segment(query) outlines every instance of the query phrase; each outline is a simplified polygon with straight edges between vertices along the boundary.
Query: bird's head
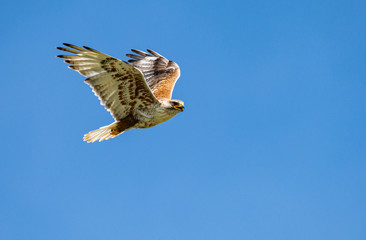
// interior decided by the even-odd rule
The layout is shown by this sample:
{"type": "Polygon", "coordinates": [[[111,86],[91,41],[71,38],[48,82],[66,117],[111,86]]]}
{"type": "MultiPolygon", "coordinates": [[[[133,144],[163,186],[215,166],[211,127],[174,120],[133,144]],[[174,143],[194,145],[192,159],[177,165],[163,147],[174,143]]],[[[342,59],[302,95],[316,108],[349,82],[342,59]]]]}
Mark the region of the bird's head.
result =
{"type": "Polygon", "coordinates": [[[180,100],[172,99],[173,100],[167,99],[160,99],[161,104],[166,108],[176,112],[176,111],[181,112],[184,110],[184,102],[180,100]]]}
{"type": "Polygon", "coordinates": [[[183,101],[174,99],[175,100],[172,100],[170,101],[171,105],[172,108],[183,112],[184,110],[184,103],[183,101]]]}

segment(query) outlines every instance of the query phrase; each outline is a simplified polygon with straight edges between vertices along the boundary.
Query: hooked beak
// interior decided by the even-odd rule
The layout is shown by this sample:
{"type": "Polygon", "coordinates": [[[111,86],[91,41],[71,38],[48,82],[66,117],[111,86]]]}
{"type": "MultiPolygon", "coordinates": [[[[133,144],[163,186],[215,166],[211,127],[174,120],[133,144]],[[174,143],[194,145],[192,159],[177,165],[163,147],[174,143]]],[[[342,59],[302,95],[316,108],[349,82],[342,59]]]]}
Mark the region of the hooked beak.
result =
{"type": "Polygon", "coordinates": [[[183,112],[184,110],[184,106],[175,106],[174,108],[179,110],[183,112]]]}

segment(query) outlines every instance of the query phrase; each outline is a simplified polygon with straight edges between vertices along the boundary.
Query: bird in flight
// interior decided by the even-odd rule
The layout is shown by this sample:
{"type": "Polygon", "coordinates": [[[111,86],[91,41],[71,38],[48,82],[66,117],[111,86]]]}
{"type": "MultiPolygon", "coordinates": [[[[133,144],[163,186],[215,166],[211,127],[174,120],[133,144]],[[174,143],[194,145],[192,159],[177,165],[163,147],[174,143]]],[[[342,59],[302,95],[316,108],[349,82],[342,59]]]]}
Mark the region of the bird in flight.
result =
{"type": "Polygon", "coordinates": [[[84,135],[84,141],[90,142],[101,141],[113,138],[131,129],[148,128],[155,126],[168,120],[184,110],[184,103],[180,100],[171,99],[174,86],[180,75],[180,70],[178,65],[174,62],[167,59],[158,53],[149,49],[145,52],[134,49],[130,49],[134,54],[126,54],[130,59],[126,62],[107,55],[96,50],[85,46],[79,47],[71,44],[63,43],[66,47],[57,47],[57,49],[71,53],[73,55],[59,55],[56,57],[67,59],[63,62],[70,64],[69,68],[76,70],[82,75],[86,77],[85,81],[92,89],[101,102],[114,118],[115,122],[111,124],[90,132],[84,135]]]}

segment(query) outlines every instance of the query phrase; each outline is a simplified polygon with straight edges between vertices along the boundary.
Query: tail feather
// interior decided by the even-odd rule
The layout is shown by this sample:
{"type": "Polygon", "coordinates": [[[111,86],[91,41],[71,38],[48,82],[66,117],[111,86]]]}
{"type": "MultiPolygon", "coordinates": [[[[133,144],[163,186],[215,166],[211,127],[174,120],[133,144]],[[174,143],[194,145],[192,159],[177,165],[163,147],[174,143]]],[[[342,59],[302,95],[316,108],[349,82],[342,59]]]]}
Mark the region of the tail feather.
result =
{"type": "Polygon", "coordinates": [[[99,142],[113,138],[119,135],[128,130],[128,129],[121,131],[120,130],[118,126],[118,121],[107,126],[102,127],[96,130],[90,132],[84,135],[84,141],[87,141],[88,143],[98,141],[99,139],[99,142]]]}

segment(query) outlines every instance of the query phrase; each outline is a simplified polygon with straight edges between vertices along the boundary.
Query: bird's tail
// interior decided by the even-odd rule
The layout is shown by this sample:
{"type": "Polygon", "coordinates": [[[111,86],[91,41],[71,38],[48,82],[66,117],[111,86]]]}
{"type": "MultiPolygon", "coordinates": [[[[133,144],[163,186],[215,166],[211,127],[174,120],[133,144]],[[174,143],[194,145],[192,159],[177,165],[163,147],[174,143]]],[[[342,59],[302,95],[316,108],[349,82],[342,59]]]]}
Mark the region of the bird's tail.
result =
{"type": "Polygon", "coordinates": [[[120,129],[119,124],[119,122],[115,122],[107,126],[102,127],[96,130],[90,132],[84,135],[84,141],[90,142],[94,142],[98,140],[99,140],[99,142],[113,138],[121,134],[126,131],[128,130],[126,129],[120,129]]]}

